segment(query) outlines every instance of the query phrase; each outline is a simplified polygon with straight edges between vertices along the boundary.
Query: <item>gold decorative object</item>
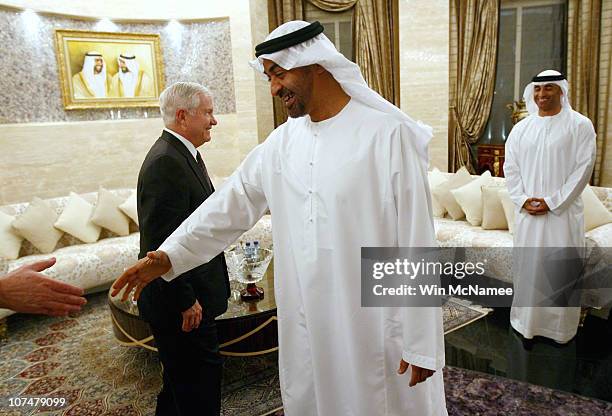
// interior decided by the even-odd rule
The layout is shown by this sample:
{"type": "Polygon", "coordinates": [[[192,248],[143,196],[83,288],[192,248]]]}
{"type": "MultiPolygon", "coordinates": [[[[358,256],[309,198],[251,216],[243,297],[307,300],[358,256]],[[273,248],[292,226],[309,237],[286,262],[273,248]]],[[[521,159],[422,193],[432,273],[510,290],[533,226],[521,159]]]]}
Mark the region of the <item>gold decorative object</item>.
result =
{"type": "Polygon", "coordinates": [[[514,125],[529,115],[526,106],[525,102],[522,98],[520,101],[515,101],[512,103],[505,106],[512,111],[511,118],[514,125]]]}
{"type": "Polygon", "coordinates": [[[164,87],[163,68],[159,34],[153,34],[97,32],[57,29],[55,33],[55,46],[64,106],[65,109],[115,108],[132,107],[159,107],[159,96],[164,87]],[[129,92],[124,89],[119,72],[128,73],[131,67],[138,69],[134,88],[129,92]],[[89,68],[95,74],[90,77],[83,70],[86,54],[95,51],[96,55],[89,54],[89,58],[96,60],[94,66],[89,68]],[[104,83],[96,90],[92,84],[95,76],[101,75],[104,83]],[[128,60],[134,62],[133,66],[127,64],[128,60]],[[119,56],[125,53],[120,62],[119,56]]]}

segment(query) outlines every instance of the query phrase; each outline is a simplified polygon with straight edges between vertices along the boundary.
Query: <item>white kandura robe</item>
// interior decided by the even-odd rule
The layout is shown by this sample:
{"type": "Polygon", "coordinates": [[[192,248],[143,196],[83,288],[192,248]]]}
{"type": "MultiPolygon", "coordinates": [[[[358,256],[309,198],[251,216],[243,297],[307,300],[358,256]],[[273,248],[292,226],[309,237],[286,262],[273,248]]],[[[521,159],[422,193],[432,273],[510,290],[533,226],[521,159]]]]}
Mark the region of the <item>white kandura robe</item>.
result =
{"type": "Polygon", "coordinates": [[[272,214],[275,257],[275,286],[279,331],[279,369],[284,410],[288,416],[432,416],[447,415],[442,378],[444,357],[441,308],[364,308],[360,306],[360,247],[365,246],[432,246],[436,244],[426,175],[412,143],[409,127],[391,116],[365,106],[353,99],[333,118],[314,124],[308,116],[288,120],[252,151],[228,181],[199,207],[159,248],[170,256],[173,268],[169,276],[179,274],[209,260],[255,224],[269,207],[272,214]],[[437,371],[427,381],[410,388],[408,373],[400,376],[396,374],[401,356],[408,362],[437,371]]]}
{"type": "MultiPolygon", "coordinates": [[[[563,109],[558,115],[543,117],[533,113],[513,127],[506,143],[504,172],[510,196],[515,205],[514,247],[585,247],[584,216],[581,194],[588,183],[594,166],[596,151],[595,131],[589,119],[570,109],[563,109]],[[547,214],[539,216],[529,215],[522,207],[528,197],[544,198],[550,210],[547,214]]],[[[515,296],[511,313],[511,325],[526,338],[544,336],[562,343],[567,342],[576,334],[580,315],[580,307],[522,307],[530,303],[530,297],[538,295],[529,292],[548,283],[543,282],[542,270],[537,257],[526,256],[524,252],[517,255],[526,257],[514,262],[518,269],[514,274],[515,296]]]]}

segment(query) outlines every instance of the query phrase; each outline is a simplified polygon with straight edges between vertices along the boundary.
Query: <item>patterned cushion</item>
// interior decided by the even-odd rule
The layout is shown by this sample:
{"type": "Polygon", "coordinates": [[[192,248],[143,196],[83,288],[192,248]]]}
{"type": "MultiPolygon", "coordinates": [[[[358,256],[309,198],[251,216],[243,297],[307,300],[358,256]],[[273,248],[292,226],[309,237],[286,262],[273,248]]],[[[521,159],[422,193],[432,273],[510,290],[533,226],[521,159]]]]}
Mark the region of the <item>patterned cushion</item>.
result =
{"type": "MultiPolygon", "coordinates": [[[[4,206],[1,209],[9,215],[17,216],[25,211],[29,204],[28,202],[4,206]]],[[[58,214],[61,214],[68,201],[69,196],[48,199],[44,200],[54,208],[58,214]]],[[[68,234],[64,234],[57,244],[56,249],[74,245],[81,245],[83,242],[68,234]]],[[[20,255],[21,257],[40,253],[37,249],[32,246],[26,239],[22,245],[20,255]]],[[[97,192],[92,192],[78,195],[90,203],[95,205],[97,201],[97,192]]],[[[132,189],[118,189],[110,191],[123,198],[127,199],[133,191],[132,189]]],[[[103,239],[115,237],[118,236],[107,230],[103,230],[99,239],[103,239]]],[[[130,233],[137,232],[137,226],[134,224],[130,224],[130,233]]]]}

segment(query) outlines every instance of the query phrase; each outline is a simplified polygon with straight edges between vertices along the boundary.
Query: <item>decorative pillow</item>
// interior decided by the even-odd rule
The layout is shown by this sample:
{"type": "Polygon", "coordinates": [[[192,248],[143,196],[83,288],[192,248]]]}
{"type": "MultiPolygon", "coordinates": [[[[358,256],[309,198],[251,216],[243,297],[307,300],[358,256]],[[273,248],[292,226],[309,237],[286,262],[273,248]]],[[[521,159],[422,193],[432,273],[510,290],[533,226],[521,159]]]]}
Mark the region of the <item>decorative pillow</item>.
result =
{"type": "Polygon", "coordinates": [[[44,254],[52,252],[55,248],[59,240],[62,236],[63,232],[55,228],[54,224],[58,217],[56,211],[47,203],[39,198],[35,197],[24,212],[11,224],[18,234],[29,241],[34,247],[44,254]]]}
{"type": "Polygon", "coordinates": [[[584,218],[585,232],[587,232],[602,225],[612,222],[612,215],[593,191],[590,186],[587,185],[582,194],[582,198],[584,207],[584,218]]]}
{"type": "Polygon", "coordinates": [[[509,230],[510,234],[513,234],[514,223],[515,211],[515,206],[509,195],[508,189],[502,189],[498,191],[498,192],[503,209],[505,215],[509,230]]]}
{"type": "Polygon", "coordinates": [[[117,207],[130,218],[139,226],[138,220],[136,192],[133,192],[130,197],[126,198],[128,199],[121,204],[117,207]]]}
{"type": "Polygon", "coordinates": [[[94,224],[107,229],[120,236],[125,236],[129,235],[129,219],[119,208],[123,201],[123,199],[115,195],[104,188],[100,187],[98,193],[98,199],[91,220],[94,224]]]}
{"type": "Polygon", "coordinates": [[[0,212],[0,258],[13,260],[18,258],[23,238],[14,231],[11,225],[16,218],[1,211],[0,212]]]}
{"type": "Polygon", "coordinates": [[[481,187],[484,186],[489,185],[491,181],[491,174],[489,171],[485,171],[481,176],[473,180],[467,184],[455,189],[451,190],[451,193],[465,214],[467,220],[471,225],[478,226],[482,224],[482,196],[481,187]]]}
{"type": "Polygon", "coordinates": [[[472,179],[468,171],[464,166],[453,175],[448,180],[448,181],[439,185],[433,190],[433,194],[441,205],[446,209],[453,220],[458,220],[466,216],[450,191],[467,184],[472,181],[472,179]]]}
{"type": "Polygon", "coordinates": [[[501,201],[499,191],[505,189],[503,186],[482,186],[482,222],[481,227],[486,230],[491,230],[495,229],[504,230],[508,230],[508,225],[501,201]]]}
{"type": "Polygon", "coordinates": [[[91,243],[95,242],[99,239],[101,228],[90,220],[94,209],[93,205],[88,202],[75,193],[71,192],[69,199],[60,217],[54,224],[56,228],[65,232],[73,236],[86,243],[91,243]]]}
{"type": "Polygon", "coordinates": [[[448,177],[443,174],[436,168],[432,169],[434,170],[428,172],[428,178],[429,182],[430,190],[432,194],[432,204],[433,216],[442,218],[446,212],[446,209],[440,204],[436,198],[433,193],[434,188],[448,181],[448,177]]]}

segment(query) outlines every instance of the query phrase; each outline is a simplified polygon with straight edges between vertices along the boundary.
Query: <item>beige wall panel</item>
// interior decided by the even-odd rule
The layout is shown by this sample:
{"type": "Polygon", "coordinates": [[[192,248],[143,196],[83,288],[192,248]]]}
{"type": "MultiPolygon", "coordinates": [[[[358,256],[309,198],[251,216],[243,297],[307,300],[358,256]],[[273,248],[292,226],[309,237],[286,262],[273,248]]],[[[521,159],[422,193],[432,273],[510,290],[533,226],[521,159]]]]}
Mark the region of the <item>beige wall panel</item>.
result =
{"type": "MultiPolygon", "coordinates": [[[[138,171],[149,148],[159,136],[163,127],[161,119],[127,120],[62,123],[14,124],[0,125],[0,205],[29,201],[35,196],[43,198],[67,195],[71,191],[79,193],[94,191],[100,186],[109,188],[136,187],[138,171]]],[[[226,176],[232,173],[242,159],[237,137],[237,115],[218,115],[219,125],[212,130],[213,140],[200,148],[211,176],[226,176]]]]}
{"type": "Polygon", "coordinates": [[[448,84],[449,52],[449,0],[399,0],[399,12],[401,109],[412,117],[430,125],[434,130],[434,136],[430,145],[430,165],[447,172],[448,160],[448,100],[449,88],[448,84]]]}

